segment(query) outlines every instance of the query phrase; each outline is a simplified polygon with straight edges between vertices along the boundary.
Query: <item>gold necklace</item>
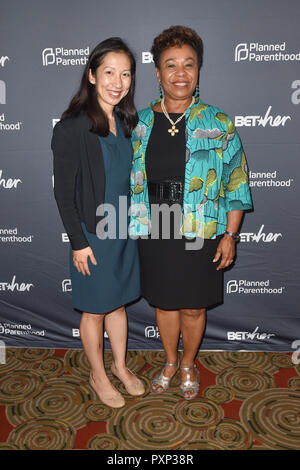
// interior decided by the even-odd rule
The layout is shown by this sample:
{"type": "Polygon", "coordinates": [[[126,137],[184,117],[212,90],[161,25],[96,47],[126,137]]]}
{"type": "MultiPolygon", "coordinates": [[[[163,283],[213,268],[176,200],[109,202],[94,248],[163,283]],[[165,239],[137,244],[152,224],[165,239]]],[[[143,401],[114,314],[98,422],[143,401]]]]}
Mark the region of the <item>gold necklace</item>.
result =
{"type": "MultiPolygon", "coordinates": [[[[165,107],[164,102],[164,98],[163,96],[161,103],[161,107],[164,114],[171,124],[173,126],[167,131],[172,135],[170,136],[175,136],[179,131],[180,130],[176,128],[176,124],[185,116],[186,110],[184,112],[175,122],[171,119],[165,107]]],[[[195,101],[195,99],[193,95],[191,103],[189,106],[189,107],[193,105],[195,101]]]]}

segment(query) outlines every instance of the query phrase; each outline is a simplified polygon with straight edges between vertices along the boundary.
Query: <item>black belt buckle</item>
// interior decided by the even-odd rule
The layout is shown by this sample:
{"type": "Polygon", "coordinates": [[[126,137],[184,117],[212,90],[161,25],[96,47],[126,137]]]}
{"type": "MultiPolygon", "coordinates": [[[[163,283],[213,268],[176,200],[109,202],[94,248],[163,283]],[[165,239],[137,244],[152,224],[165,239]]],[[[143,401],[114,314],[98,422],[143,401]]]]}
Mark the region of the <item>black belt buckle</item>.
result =
{"type": "Polygon", "coordinates": [[[170,191],[169,198],[170,202],[176,202],[180,201],[182,194],[182,184],[181,182],[177,182],[171,181],[170,184],[170,191]]]}
{"type": "Polygon", "coordinates": [[[183,187],[183,183],[180,181],[169,180],[162,182],[148,182],[148,188],[149,194],[155,198],[157,202],[182,203],[183,187]]]}

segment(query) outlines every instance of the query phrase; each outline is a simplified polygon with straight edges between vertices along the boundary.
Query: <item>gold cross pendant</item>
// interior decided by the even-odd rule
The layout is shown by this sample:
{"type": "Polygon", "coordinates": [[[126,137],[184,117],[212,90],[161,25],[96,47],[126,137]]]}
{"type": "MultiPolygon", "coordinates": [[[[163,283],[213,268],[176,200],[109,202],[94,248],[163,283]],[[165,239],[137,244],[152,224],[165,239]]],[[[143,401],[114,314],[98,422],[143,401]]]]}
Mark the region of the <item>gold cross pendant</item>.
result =
{"type": "Polygon", "coordinates": [[[168,129],[168,131],[171,135],[172,136],[173,136],[180,131],[177,129],[176,130],[175,124],[174,126],[173,124],[171,129],[168,129]]]}

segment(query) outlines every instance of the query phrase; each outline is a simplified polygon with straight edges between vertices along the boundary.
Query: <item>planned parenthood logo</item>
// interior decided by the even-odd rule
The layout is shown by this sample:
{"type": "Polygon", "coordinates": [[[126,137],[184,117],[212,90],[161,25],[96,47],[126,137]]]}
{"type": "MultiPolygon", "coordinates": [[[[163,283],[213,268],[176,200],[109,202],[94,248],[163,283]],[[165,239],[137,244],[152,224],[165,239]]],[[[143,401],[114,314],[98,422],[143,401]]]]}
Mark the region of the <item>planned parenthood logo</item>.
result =
{"type": "Polygon", "coordinates": [[[148,326],[146,327],[145,328],[145,337],[148,338],[156,338],[156,339],[160,337],[159,331],[157,326],[148,326]]]}
{"type": "Polygon", "coordinates": [[[34,328],[31,324],[23,324],[15,322],[8,322],[6,323],[0,323],[0,334],[8,336],[27,336],[31,335],[38,336],[45,336],[46,332],[46,330],[38,330],[34,328]]]}
{"type": "Polygon", "coordinates": [[[69,279],[64,279],[62,282],[62,291],[64,292],[68,292],[72,291],[72,287],[71,280],[69,279]]]}
{"type": "Polygon", "coordinates": [[[23,234],[19,233],[19,231],[18,227],[10,228],[1,228],[0,226],[0,243],[32,243],[34,235],[28,235],[24,236],[23,234]]]}
{"type": "Polygon", "coordinates": [[[0,66],[4,67],[7,60],[8,61],[10,60],[8,56],[1,56],[0,59],[0,66]]]}
{"type": "MultiPolygon", "coordinates": [[[[22,123],[21,121],[13,122],[7,122],[7,118],[5,113],[3,112],[0,116],[0,131],[17,131],[21,130],[22,123]]],[[[6,83],[2,80],[0,80],[0,104],[4,105],[7,104],[6,99],[6,83]]]]}
{"type": "Polygon", "coordinates": [[[89,47],[84,48],[68,49],[61,47],[54,48],[50,47],[51,48],[45,48],[42,52],[42,58],[43,66],[55,65],[58,66],[67,66],[86,65],[88,60],[89,52],[89,47]]]}
{"type": "MultiPolygon", "coordinates": [[[[278,188],[291,188],[294,183],[294,178],[280,179],[277,174],[278,170],[272,172],[268,171],[258,172],[249,171],[249,179],[250,177],[249,186],[252,187],[261,188],[265,187],[278,188]]],[[[276,241],[278,236],[283,234],[277,234],[273,234],[273,240],[276,241]]],[[[270,239],[270,234],[265,236],[265,241],[269,237],[270,239]]],[[[260,229],[260,233],[262,236],[262,229],[260,229]]]]}
{"type": "Polygon", "coordinates": [[[226,290],[226,294],[282,294],[285,286],[278,287],[276,288],[270,287],[270,280],[249,280],[241,279],[237,280],[236,279],[227,281],[226,290]]]}
{"type": "Polygon", "coordinates": [[[253,42],[254,43],[239,43],[235,48],[235,62],[246,61],[252,62],[252,61],[256,62],[285,61],[300,61],[300,50],[295,53],[288,53],[286,50],[286,42],[279,44],[261,44],[253,42]]]}
{"type": "MultiPolygon", "coordinates": [[[[21,121],[13,122],[7,122],[6,116],[3,112],[0,116],[0,131],[20,131],[21,129],[22,123],[21,121]]],[[[4,98],[4,103],[2,104],[5,104],[5,95],[4,98]]],[[[1,95],[1,91],[0,93],[1,95]]]]}

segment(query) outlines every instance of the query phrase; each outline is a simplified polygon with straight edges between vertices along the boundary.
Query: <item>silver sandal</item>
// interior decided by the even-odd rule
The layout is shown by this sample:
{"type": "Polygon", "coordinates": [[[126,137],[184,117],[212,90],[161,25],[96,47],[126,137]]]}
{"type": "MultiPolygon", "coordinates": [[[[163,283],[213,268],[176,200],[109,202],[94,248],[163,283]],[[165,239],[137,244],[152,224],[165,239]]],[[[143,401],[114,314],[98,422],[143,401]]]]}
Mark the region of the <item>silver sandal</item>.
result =
{"type": "Polygon", "coordinates": [[[161,371],[161,372],[152,379],[152,392],[157,393],[162,393],[166,391],[169,387],[171,380],[175,377],[176,373],[171,377],[167,377],[163,375],[164,369],[165,371],[166,366],[170,366],[179,368],[179,363],[180,365],[179,357],[178,360],[177,364],[171,363],[166,362],[161,371]],[[158,387],[162,387],[162,390],[158,390],[158,387]],[[156,386],[157,388],[153,388],[156,386]]]}
{"type": "Polygon", "coordinates": [[[195,364],[191,367],[180,367],[180,370],[183,370],[187,372],[186,380],[181,382],[180,386],[182,393],[183,396],[186,400],[190,400],[194,398],[198,395],[200,384],[200,379],[198,370],[195,364]],[[195,381],[191,381],[191,376],[189,371],[195,369],[196,375],[196,379],[195,381]]]}

